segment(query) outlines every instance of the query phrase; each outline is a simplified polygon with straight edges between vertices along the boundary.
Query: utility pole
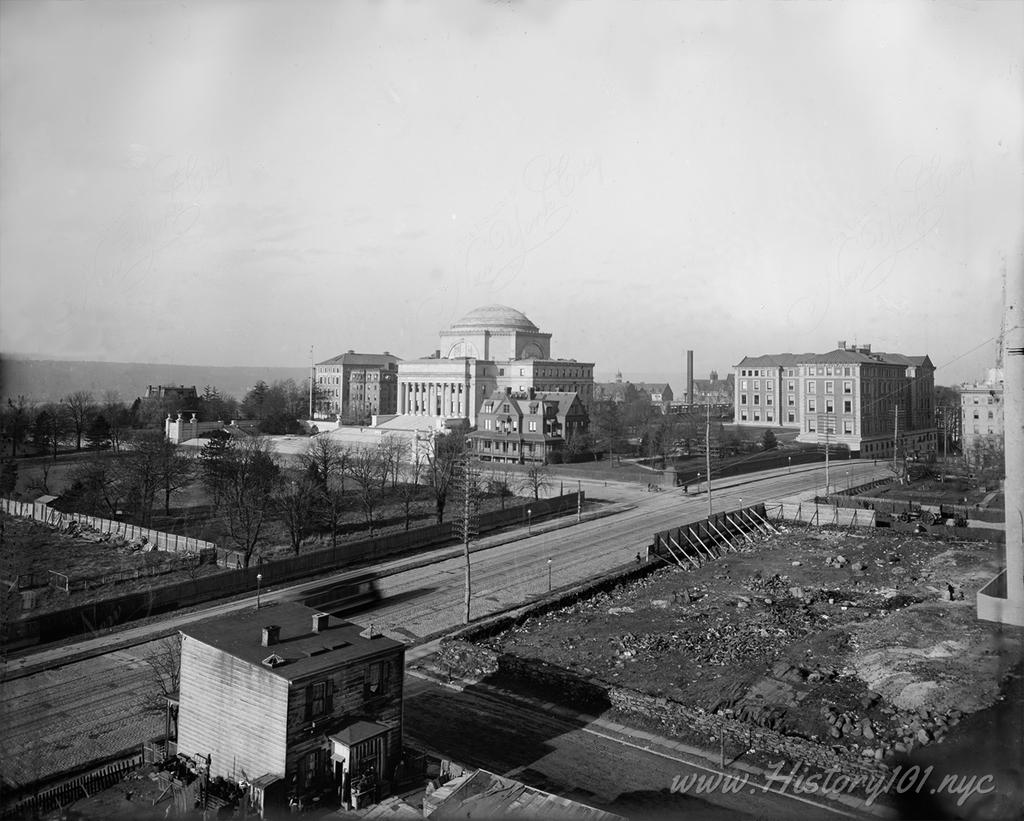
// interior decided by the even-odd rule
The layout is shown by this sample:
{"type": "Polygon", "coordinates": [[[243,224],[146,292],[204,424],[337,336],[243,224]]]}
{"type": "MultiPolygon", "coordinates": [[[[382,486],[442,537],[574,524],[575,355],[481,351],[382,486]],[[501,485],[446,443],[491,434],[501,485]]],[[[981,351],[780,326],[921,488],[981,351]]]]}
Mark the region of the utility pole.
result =
{"type": "Polygon", "coordinates": [[[471,583],[470,541],[478,532],[477,521],[478,517],[479,497],[476,479],[476,472],[472,465],[468,447],[460,461],[457,477],[461,492],[462,509],[454,524],[455,533],[462,538],[464,547],[465,579],[464,602],[464,623],[468,624],[470,620],[471,583]]]}
{"type": "Polygon", "coordinates": [[[830,441],[829,437],[830,435],[829,419],[827,414],[824,419],[826,439],[825,458],[825,481],[826,485],[825,494],[827,497],[829,493],[830,477],[830,465],[829,461],[830,441]]]}
{"type": "Polygon", "coordinates": [[[707,406],[705,444],[706,442],[706,461],[707,483],[707,498],[708,518],[712,518],[712,497],[711,474],[710,439],[710,411],[711,407],[709,403],[707,406]]]}
{"type": "Polygon", "coordinates": [[[896,402],[894,412],[894,444],[893,467],[894,472],[898,472],[897,456],[898,448],[898,426],[899,404],[896,402]]]}
{"type": "Polygon", "coordinates": [[[313,421],[314,415],[313,398],[315,374],[314,355],[314,349],[311,345],[310,352],[311,367],[309,393],[309,419],[313,421]]]}

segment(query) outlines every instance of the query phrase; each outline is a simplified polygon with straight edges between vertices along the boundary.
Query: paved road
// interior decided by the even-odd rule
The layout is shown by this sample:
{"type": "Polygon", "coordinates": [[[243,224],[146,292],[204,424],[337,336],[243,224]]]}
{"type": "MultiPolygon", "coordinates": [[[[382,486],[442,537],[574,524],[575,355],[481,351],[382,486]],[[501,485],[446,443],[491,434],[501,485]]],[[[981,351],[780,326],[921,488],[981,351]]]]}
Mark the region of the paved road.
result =
{"type": "MultiPolygon", "coordinates": [[[[31,763],[19,765],[21,775],[35,777],[67,769],[85,760],[116,752],[126,739],[135,743],[163,732],[162,717],[141,707],[145,694],[153,689],[145,659],[158,649],[152,638],[188,622],[256,604],[253,598],[186,615],[176,615],[146,627],[95,638],[57,649],[43,648],[8,662],[8,669],[42,663],[53,665],[50,669],[1,684],[0,725],[5,729],[0,755],[5,777],[17,768],[11,762],[29,750],[31,763]],[[84,661],[66,662],[76,653],[102,654],[84,661]]],[[[582,580],[629,562],[650,543],[652,532],[703,517],[707,508],[706,496],[684,497],[677,490],[652,493],[610,483],[587,491],[592,495],[616,500],[633,499],[627,510],[616,515],[558,529],[534,528],[532,533],[507,534],[483,540],[473,556],[473,617],[478,617],[516,604],[548,590],[548,558],[554,587],[582,580]]],[[[353,622],[383,626],[390,635],[412,644],[429,635],[462,623],[463,562],[448,549],[431,553],[438,560],[391,575],[380,583],[385,598],[377,608],[350,616],[353,622]]],[[[724,481],[713,493],[715,511],[770,498],[793,497],[823,484],[823,468],[810,468],[786,473],[773,471],[724,481]]],[[[848,465],[854,481],[884,475],[884,469],[853,461],[848,465]]],[[[270,599],[295,595],[296,587],[264,594],[270,599]]],[[[409,559],[386,563],[389,570],[410,564],[409,559]]],[[[430,650],[419,646],[407,655],[411,660],[430,650]]]]}
{"type": "Polygon", "coordinates": [[[673,779],[704,775],[712,778],[719,772],[678,751],[645,741],[642,737],[627,739],[603,723],[576,720],[471,689],[456,693],[429,682],[407,676],[405,695],[405,736],[411,743],[466,765],[480,767],[521,780],[529,785],[633,818],[768,819],[839,819],[853,816],[847,807],[828,801],[797,801],[791,796],[780,796],[765,789],[763,780],[734,768],[736,792],[716,788],[700,794],[691,787],[690,793],[672,792],[673,779]]]}

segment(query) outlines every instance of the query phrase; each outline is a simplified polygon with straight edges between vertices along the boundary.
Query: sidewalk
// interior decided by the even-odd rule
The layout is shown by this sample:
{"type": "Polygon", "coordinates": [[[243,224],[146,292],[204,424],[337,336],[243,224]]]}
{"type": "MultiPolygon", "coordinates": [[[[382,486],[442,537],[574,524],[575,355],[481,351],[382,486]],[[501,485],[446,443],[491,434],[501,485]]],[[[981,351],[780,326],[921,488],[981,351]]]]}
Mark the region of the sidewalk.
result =
{"type": "Polygon", "coordinates": [[[629,747],[643,750],[655,755],[717,773],[750,776],[751,784],[768,792],[803,801],[849,816],[853,813],[883,819],[894,819],[898,815],[890,808],[874,805],[851,794],[840,794],[812,801],[795,793],[769,787],[768,771],[756,765],[740,760],[729,761],[723,771],[719,754],[613,721],[573,710],[566,707],[474,680],[449,679],[448,675],[435,667],[427,660],[423,664],[407,667],[407,674],[458,692],[471,687],[474,693],[488,696],[496,700],[515,703],[527,709],[557,716],[589,732],[629,747]],[[830,806],[828,802],[841,806],[830,806]]]}
{"type": "MultiPolygon", "coordinates": [[[[129,623],[102,635],[56,646],[46,645],[5,660],[0,666],[0,681],[9,681],[173,635],[183,626],[200,620],[254,606],[255,595],[223,603],[213,603],[187,613],[171,613],[148,624],[133,626],[129,623]]],[[[578,523],[576,512],[514,530],[492,535],[471,543],[470,553],[474,554],[513,542],[617,514],[635,508],[635,503],[622,502],[583,512],[578,523]]],[[[374,570],[361,569],[347,570],[334,577],[340,580],[349,575],[368,576],[379,579],[463,556],[463,546],[437,548],[416,556],[406,556],[386,562],[374,570]]],[[[322,576],[310,581],[298,581],[285,587],[265,589],[260,596],[264,602],[274,601],[286,595],[293,595],[305,588],[324,584],[326,578],[322,576]]]]}

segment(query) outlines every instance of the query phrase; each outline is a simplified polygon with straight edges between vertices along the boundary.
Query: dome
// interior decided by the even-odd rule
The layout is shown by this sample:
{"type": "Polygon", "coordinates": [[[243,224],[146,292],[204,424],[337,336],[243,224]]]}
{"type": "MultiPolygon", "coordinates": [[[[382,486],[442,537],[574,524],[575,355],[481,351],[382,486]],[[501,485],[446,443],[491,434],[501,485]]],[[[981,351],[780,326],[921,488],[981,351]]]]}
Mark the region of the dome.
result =
{"type": "Polygon", "coordinates": [[[532,332],[537,332],[538,328],[524,314],[519,311],[504,305],[493,304],[479,307],[471,311],[451,325],[451,330],[472,329],[509,329],[532,332]]]}

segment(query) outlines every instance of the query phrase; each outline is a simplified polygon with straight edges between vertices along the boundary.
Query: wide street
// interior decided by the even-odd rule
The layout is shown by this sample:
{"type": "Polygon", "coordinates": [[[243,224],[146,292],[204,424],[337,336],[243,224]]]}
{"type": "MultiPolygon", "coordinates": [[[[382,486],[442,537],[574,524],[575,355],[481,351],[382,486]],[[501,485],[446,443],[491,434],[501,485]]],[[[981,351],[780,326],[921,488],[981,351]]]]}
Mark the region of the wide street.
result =
{"type": "MultiPolygon", "coordinates": [[[[58,648],[42,648],[7,661],[4,676],[44,664],[51,668],[5,681],[2,686],[3,766],[5,778],[22,783],[115,752],[162,733],[164,719],[141,704],[152,679],[144,659],[160,648],[154,637],[193,621],[233,609],[255,606],[254,598],[184,614],[175,614],[157,622],[58,648]],[[88,652],[94,657],[62,665],[61,659],[88,652]]],[[[627,508],[613,515],[576,522],[570,515],[569,526],[555,529],[555,523],[541,523],[481,540],[472,557],[473,618],[500,610],[547,592],[550,580],[552,588],[583,580],[630,561],[650,543],[653,532],[706,516],[707,495],[684,497],[680,491],[649,492],[634,483],[583,482],[587,497],[627,508]]],[[[350,615],[351,620],[364,625],[372,623],[409,644],[462,623],[463,561],[457,549],[445,548],[420,556],[387,562],[380,570],[403,570],[380,580],[383,601],[377,607],[350,615]]],[[[727,510],[759,501],[806,496],[823,486],[824,468],[806,467],[731,478],[713,491],[714,511],[727,510]]],[[[833,477],[860,483],[886,474],[887,467],[852,461],[833,467],[833,477]]],[[[429,735],[428,710],[417,711],[421,685],[411,685],[406,714],[413,737],[429,735]]],[[[295,597],[297,589],[323,585],[323,581],[262,592],[264,603],[283,596],[295,597]]],[[[538,758],[521,746],[507,769],[536,767],[538,758]]],[[[584,782],[555,774],[549,776],[567,788],[584,782]]],[[[410,648],[409,661],[431,651],[430,645],[410,648]]],[[[621,789],[611,777],[605,792],[621,789]]],[[[593,763],[585,755],[579,759],[584,770],[593,763]]]]}

